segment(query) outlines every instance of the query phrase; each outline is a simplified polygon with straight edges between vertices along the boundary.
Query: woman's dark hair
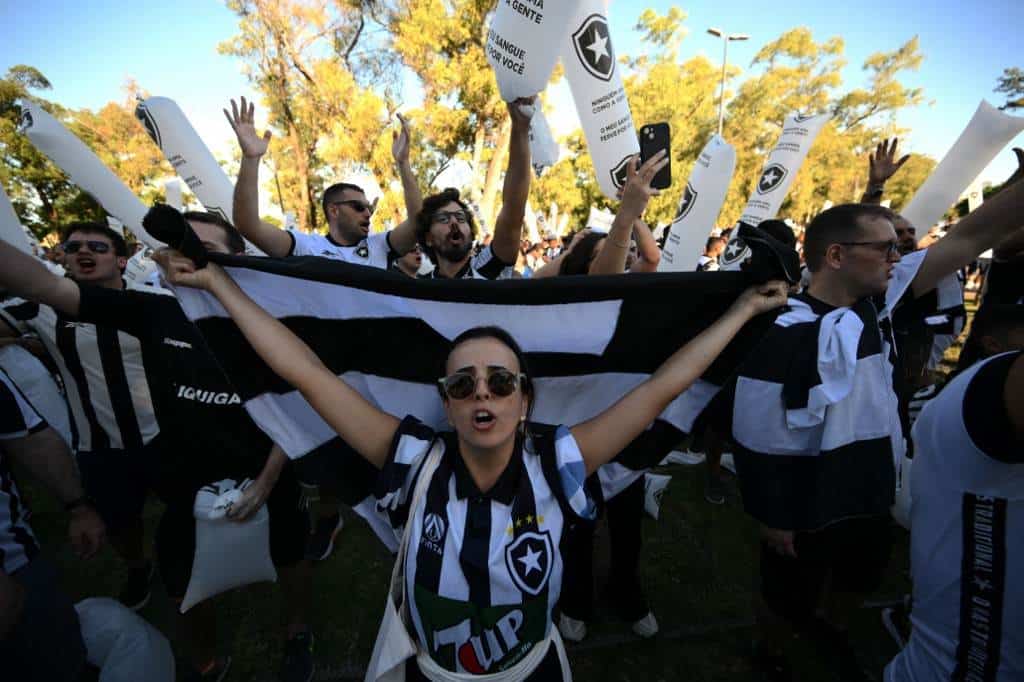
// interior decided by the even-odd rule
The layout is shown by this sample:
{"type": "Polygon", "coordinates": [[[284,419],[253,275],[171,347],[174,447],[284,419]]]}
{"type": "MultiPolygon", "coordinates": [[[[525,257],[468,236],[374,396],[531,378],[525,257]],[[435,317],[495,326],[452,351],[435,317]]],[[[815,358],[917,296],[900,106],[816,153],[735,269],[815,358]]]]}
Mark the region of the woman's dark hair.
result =
{"type": "Polygon", "coordinates": [[[590,264],[593,258],[593,253],[597,244],[603,239],[607,237],[605,233],[591,232],[581,238],[569,254],[561,261],[559,275],[584,275],[588,274],[590,264]]]}
{"type": "Polygon", "coordinates": [[[415,236],[423,252],[436,265],[436,258],[433,250],[426,245],[426,237],[433,222],[433,218],[437,211],[447,204],[453,202],[457,203],[466,214],[472,240],[477,239],[477,228],[473,214],[469,207],[460,197],[459,190],[452,188],[447,188],[441,192],[430,196],[424,199],[421,210],[416,216],[415,236]]]}
{"type": "MultiPolygon", "coordinates": [[[[452,342],[448,353],[442,362],[438,376],[443,378],[447,373],[447,363],[452,353],[460,345],[471,340],[480,339],[494,339],[506,346],[512,351],[516,358],[523,376],[521,387],[523,394],[529,398],[527,413],[527,420],[531,416],[535,401],[535,397],[532,375],[527,364],[525,355],[520,346],[508,332],[498,326],[479,326],[468,329],[457,336],[452,342]]],[[[443,400],[448,400],[439,384],[438,389],[443,400]]]]}

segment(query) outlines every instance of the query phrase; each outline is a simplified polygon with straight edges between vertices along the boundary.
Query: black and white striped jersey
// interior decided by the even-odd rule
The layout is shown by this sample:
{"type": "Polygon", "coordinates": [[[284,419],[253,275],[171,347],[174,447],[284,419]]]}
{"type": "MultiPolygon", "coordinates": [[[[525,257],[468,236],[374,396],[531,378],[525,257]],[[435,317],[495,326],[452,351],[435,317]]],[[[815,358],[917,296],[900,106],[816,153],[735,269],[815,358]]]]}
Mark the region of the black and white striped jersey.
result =
{"type": "Polygon", "coordinates": [[[981,682],[1024,681],[1024,450],[1016,440],[1004,401],[1006,380],[1021,350],[986,359],[961,372],[925,405],[913,429],[915,452],[911,483],[911,561],[913,584],[913,631],[906,647],[885,669],[886,682],[938,682],[942,680],[974,680],[981,682]]]}
{"type": "Polygon", "coordinates": [[[7,313],[38,334],[60,371],[72,417],[76,449],[84,451],[109,449],[136,450],[153,440],[160,431],[155,414],[139,340],[112,327],[93,324],[68,317],[48,306],[31,303],[5,309],[7,313]]]}
{"type": "Polygon", "coordinates": [[[584,490],[585,467],[578,447],[568,428],[529,424],[529,434],[491,490],[480,493],[459,453],[455,433],[437,433],[414,418],[406,416],[395,435],[392,450],[380,476],[376,492],[378,509],[387,514],[398,538],[408,522],[411,526],[405,569],[405,587],[412,621],[422,649],[446,670],[476,674],[494,673],[514,664],[547,636],[561,588],[563,564],[559,549],[564,527],[576,517],[593,519],[595,506],[584,490]],[[419,472],[435,439],[439,439],[445,451],[419,508],[409,509],[419,472]]]}
{"type": "Polygon", "coordinates": [[[4,453],[4,441],[22,438],[46,428],[47,424],[29,403],[5,373],[0,369],[0,566],[5,574],[10,574],[27,564],[39,551],[39,546],[25,518],[24,508],[4,453]]]}
{"type": "Polygon", "coordinates": [[[925,251],[907,255],[896,265],[883,301],[861,300],[851,307],[834,307],[805,294],[795,295],[750,355],[725,395],[731,394],[731,430],[741,490],[746,511],[768,527],[792,530],[814,530],[844,518],[887,514],[895,495],[895,462],[904,456],[905,441],[894,384],[894,347],[890,317],[923,262],[925,251]]]}

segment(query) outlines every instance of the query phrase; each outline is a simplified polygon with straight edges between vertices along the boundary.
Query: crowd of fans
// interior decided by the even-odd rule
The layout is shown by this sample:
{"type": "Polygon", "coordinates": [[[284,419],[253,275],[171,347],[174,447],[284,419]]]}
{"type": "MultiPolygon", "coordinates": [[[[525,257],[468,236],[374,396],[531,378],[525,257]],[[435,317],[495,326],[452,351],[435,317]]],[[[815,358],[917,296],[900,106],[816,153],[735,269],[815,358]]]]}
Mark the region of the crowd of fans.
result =
{"type": "MultiPolygon", "coordinates": [[[[759,679],[793,679],[786,649],[794,631],[813,637],[839,680],[874,680],[849,639],[849,618],[889,571],[895,487],[911,485],[912,600],[885,621],[906,647],[884,671],[885,680],[1012,680],[1024,677],[1024,457],[1024,226],[1024,187],[1019,170],[982,208],[955,224],[926,232],[880,205],[886,181],[899,170],[894,143],[884,143],[871,155],[868,188],[861,202],[826,209],[803,228],[780,221],[713,231],[692,270],[713,273],[739,233],[800,254],[802,283],[777,275],[753,284],[721,318],[669,358],[648,380],[592,420],[554,428],[529,421],[535,388],[518,342],[499,328],[472,328],[454,340],[438,388],[453,431],[437,433],[412,418],[383,413],[328,370],[298,337],[251,301],[220,268],[167,249],[156,254],[166,285],[203,288],[219,300],[264,362],[298,391],[360,457],[389,516],[381,521],[397,549],[399,626],[415,653],[398,661],[399,679],[455,679],[455,674],[490,674],[494,679],[571,680],[562,639],[582,641],[592,614],[594,520],[607,516],[616,611],[639,637],[653,637],[660,627],[639,579],[644,471],[659,462],[644,462],[619,486],[589,484],[670,402],[692,385],[747,322],[772,310],[776,316],[734,377],[712,400],[692,439],[708,461],[707,502],[724,502],[722,459],[731,452],[746,510],[760,525],[756,631],[750,658],[759,679]],[[963,329],[963,270],[971,287],[986,289],[954,378],[946,380],[937,362],[963,329]],[[553,543],[546,588],[536,591],[504,563],[509,555],[532,571],[542,535],[553,543]],[[896,466],[913,456],[914,478],[897,481],[896,466]],[[465,615],[464,629],[438,619],[443,610],[465,615]],[[980,254],[995,248],[983,268],[975,265],[980,254]]],[[[133,612],[147,604],[157,570],[170,598],[180,605],[189,582],[196,542],[192,503],[198,490],[222,478],[253,480],[227,515],[245,524],[265,505],[270,511],[270,551],[284,590],[282,681],[313,679],[312,563],[329,557],[341,529],[339,463],[317,453],[292,461],[252,422],[200,333],[168,292],[145,282],[127,288],[122,274],[135,251],[109,226],[83,223],[65,226],[61,242],[36,259],[0,243],[0,288],[5,292],[0,337],[0,644],[6,680],[173,680],[177,672],[167,639],[133,612]],[[87,560],[107,541],[127,566],[120,598],[72,603],[32,529],[9,464],[18,464],[61,502],[69,515],[68,536],[77,554],[87,560]],[[163,502],[153,558],[142,541],[142,505],[151,494],[163,502]],[[300,506],[312,490],[320,496],[312,522],[300,506]]],[[[254,106],[244,100],[225,111],[243,152],[230,223],[212,213],[188,212],[183,217],[206,252],[241,254],[247,240],[270,258],[312,256],[394,271],[411,278],[494,280],[656,272],[667,227],[652,229],[642,220],[665,156],[632,161],[611,228],[522,238],[531,174],[526,100],[509,103],[511,132],[501,211],[484,235],[475,212],[456,188],[423,197],[409,164],[409,125],[402,119],[392,150],[404,191],[407,219],[387,232],[369,232],[374,206],[356,184],[333,184],[321,196],[326,234],[282,230],[259,219],[258,170],[270,138],[254,129],[254,106]]],[[[232,659],[213,647],[217,612],[207,600],[182,615],[183,678],[226,680],[232,659]]],[[[380,638],[369,671],[378,671],[392,640],[380,638]]]]}

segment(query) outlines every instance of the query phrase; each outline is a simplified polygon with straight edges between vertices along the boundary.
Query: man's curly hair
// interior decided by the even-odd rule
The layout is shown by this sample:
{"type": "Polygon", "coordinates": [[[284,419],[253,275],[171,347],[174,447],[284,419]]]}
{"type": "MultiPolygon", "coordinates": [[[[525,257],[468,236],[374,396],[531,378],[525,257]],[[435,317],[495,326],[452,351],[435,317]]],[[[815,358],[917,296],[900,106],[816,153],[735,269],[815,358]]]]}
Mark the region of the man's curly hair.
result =
{"type": "Polygon", "coordinates": [[[477,228],[473,214],[468,205],[461,199],[459,190],[452,188],[446,188],[442,192],[430,196],[425,199],[421,210],[416,217],[416,226],[415,235],[423,253],[436,265],[436,256],[432,248],[427,245],[426,238],[432,224],[434,215],[444,206],[449,203],[454,202],[458,204],[466,214],[472,240],[477,238],[477,228]]]}

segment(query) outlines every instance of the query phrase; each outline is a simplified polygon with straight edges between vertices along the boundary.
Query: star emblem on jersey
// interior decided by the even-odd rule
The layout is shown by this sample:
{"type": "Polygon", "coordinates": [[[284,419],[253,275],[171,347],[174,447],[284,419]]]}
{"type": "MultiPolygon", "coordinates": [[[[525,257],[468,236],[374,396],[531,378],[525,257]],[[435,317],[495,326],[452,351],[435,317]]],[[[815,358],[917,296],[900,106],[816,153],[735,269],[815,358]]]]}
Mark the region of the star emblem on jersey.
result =
{"type": "Polygon", "coordinates": [[[618,189],[622,189],[626,183],[628,177],[627,172],[629,163],[632,157],[630,156],[625,157],[610,171],[613,184],[618,189]]]}
{"type": "Polygon", "coordinates": [[[435,544],[440,544],[445,534],[446,526],[445,522],[438,514],[430,513],[424,518],[423,527],[423,536],[431,542],[435,544]]]}
{"type": "Polygon", "coordinates": [[[689,182],[685,186],[683,195],[679,205],[677,213],[673,221],[675,223],[680,221],[687,216],[694,204],[698,195],[689,182]]]}
{"type": "Polygon", "coordinates": [[[758,182],[757,191],[760,194],[766,194],[775,190],[782,182],[788,174],[788,170],[779,163],[773,163],[765,168],[758,182]]]}
{"type": "Polygon", "coordinates": [[[591,75],[603,81],[610,81],[615,69],[615,56],[606,19],[601,14],[592,14],[584,20],[582,24],[573,35],[573,45],[580,62],[591,75]]]}
{"type": "Polygon", "coordinates": [[[506,564],[513,581],[520,590],[532,596],[537,596],[546,586],[551,573],[553,552],[549,531],[540,532],[528,531],[521,534],[514,542],[507,546],[505,553],[506,564]]]}
{"type": "Polygon", "coordinates": [[[368,258],[368,248],[366,244],[362,242],[356,251],[356,255],[361,258],[368,258]]]}

